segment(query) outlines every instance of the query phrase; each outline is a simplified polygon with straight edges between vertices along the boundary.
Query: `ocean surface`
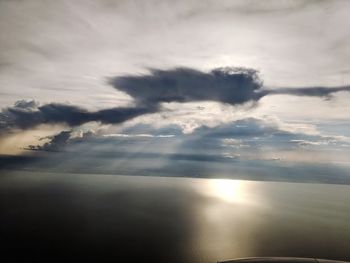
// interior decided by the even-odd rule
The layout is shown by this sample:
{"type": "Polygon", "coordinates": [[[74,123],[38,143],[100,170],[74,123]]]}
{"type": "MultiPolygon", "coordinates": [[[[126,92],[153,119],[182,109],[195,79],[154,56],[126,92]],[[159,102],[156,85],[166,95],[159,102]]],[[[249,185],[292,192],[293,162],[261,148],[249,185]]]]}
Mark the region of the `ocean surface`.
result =
{"type": "Polygon", "coordinates": [[[312,257],[343,260],[350,260],[350,185],[266,182],[220,179],[200,179],[165,177],[153,177],[81,174],[38,173],[32,172],[7,171],[0,174],[0,254],[3,262],[98,262],[212,262],[239,257],[276,256],[312,257]]]}

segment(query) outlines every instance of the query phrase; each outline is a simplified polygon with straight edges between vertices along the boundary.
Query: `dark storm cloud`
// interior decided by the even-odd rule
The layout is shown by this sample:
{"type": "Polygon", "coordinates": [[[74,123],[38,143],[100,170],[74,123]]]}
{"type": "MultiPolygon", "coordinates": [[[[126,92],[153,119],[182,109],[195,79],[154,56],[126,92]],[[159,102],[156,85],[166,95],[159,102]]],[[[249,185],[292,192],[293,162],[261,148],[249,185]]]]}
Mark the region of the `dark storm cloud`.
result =
{"type": "Polygon", "coordinates": [[[262,87],[262,82],[259,78],[256,70],[241,68],[221,68],[215,69],[207,73],[188,68],[177,68],[173,69],[167,70],[152,69],[148,75],[132,76],[121,76],[110,79],[110,83],[117,89],[125,92],[141,103],[144,104],[155,104],[163,102],[181,102],[204,101],[216,101],[233,105],[240,104],[250,101],[256,101],[261,97],[259,92],[262,87]]]}
{"type": "Polygon", "coordinates": [[[285,94],[286,95],[303,96],[316,97],[328,97],[335,93],[344,91],[348,92],[350,91],[350,87],[348,84],[347,86],[329,87],[310,87],[290,88],[282,88],[274,90],[270,90],[266,91],[266,95],[272,95],[274,94],[281,95],[285,94]]]}
{"type": "Polygon", "coordinates": [[[299,96],[328,97],[334,93],[342,91],[350,91],[350,86],[330,87],[310,87],[290,88],[264,89],[262,80],[260,79],[256,70],[244,68],[225,67],[215,69],[207,73],[189,68],[178,68],[167,70],[151,69],[150,73],[145,75],[137,75],[121,76],[110,79],[109,83],[119,90],[125,92],[141,103],[147,105],[151,105],[163,102],[182,102],[205,101],[215,101],[235,105],[253,101],[257,101],[261,98],[268,95],[281,94],[299,96]]]}
{"type": "Polygon", "coordinates": [[[71,131],[63,131],[53,136],[46,137],[40,139],[49,139],[49,142],[47,142],[42,145],[30,145],[26,148],[29,150],[33,150],[52,151],[59,151],[69,143],[69,140],[71,135],[71,131]]]}
{"type": "Polygon", "coordinates": [[[350,86],[331,87],[312,87],[294,88],[264,89],[257,71],[253,69],[227,67],[214,69],[208,73],[188,68],[178,68],[167,70],[152,69],[148,75],[112,77],[109,81],[115,88],[132,96],[136,102],[136,107],[124,107],[106,109],[92,112],[77,106],[57,103],[51,103],[40,106],[34,101],[17,101],[13,107],[4,108],[0,114],[0,131],[15,129],[29,129],[41,124],[56,124],[61,123],[72,127],[81,125],[85,123],[94,121],[109,124],[116,124],[144,114],[157,112],[161,111],[160,102],[182,102],[213,101],[235,105],[243,104],[249,102],[256,102],[264,96],[280,94],[300,96],[325,97],[329,98],[333,93],[344,91],[350,91],[350,86]]]}
{"type": "Polygon", "coordinates": [[[13,107],[4,108],[0,115],[0,130],[23,129],[29,129],[41,124],[54,124],[61,123],[71,126],[77,126],[88,122],[95,121],[103,123],[114,124],[123,122],[137,116],[153,112],[160,111],[159,103],[164,102],[216,101],[233,105],[240,104],[250,101],[255,101],[260,98],[259,91],[262,87],[262,83],[258,76],[256,71],[252,69],[236,68],[221,68],[215,69],[208,73],[201,72],[197,70],[184,68],[177,68],[172,70],[152,70],[150,75],[142,76],[126,76],[113,78],[109,81],[114,87],[131,95],[137,102],[138,106],[126,108],[114,108],[91,112],[79,107],[72,105],[53,103],[40,106],[34,101],[17,101],[13,107]]]}
{"type": "Polygon", "coordinates": [[[62,151],[67,147],[71,146],[75,143],[88,143],[93,141],[93,139],[98,139],[94,132],[90,131],[85,132],[80,135],[82,136],[74,137],[72,135],[73,130],[68,130],[70,131],[62,131],[57,134],[50,136],[43,137],[39,139],[40,141],[45,140],[49,140],[42,145],[30,145],[23,149],[27,150],[38,151],[58,152],[62,151]]]}
{"type": "Polygon", "coordinates": [[[47,104],[39,106],[33,101],[26,101],[22,100],[15,103],[14,107],[9,107],[2,110],[0,114],[0,131],[15,129],[29,129],[41,124],[65,124],[71,126],[77,126],[88,122],[95,121],[103,123],[114,124],[120,123],[141,115],[155,111],[155,107],[123,107],[106,109],[92,112],[76,106],[54,103],[47,104]]]}

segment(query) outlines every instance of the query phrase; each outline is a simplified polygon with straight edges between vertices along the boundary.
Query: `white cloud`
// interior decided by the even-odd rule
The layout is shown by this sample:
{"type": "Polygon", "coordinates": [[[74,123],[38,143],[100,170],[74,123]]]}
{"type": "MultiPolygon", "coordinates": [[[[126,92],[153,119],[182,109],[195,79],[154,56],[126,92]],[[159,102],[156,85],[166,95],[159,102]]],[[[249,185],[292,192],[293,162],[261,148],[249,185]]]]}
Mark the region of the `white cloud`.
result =
{"type": "Polygon", "coordinates": [[[0,39],[0,56],[1,60],[0,85],[4,95],[1,99],[2,105],[9,105],[18,99],[34,98],[42,102],[51,100],[53,96],[61,102],[68,100],[75,104],[82,103],[91,107],[109,106],[127,101],[127,97],[110,89],[104,82],[104,77],[133,72],[144,72],[146,67],[168,68],[179,65],[193,67],[204,70],[219,66],[242,66],[260,69],[266,85],[339,85],[350,82],[349,59],[350,55],[348,47],[350,43],[348,11],[349,1],[265,1],[263,6],[259,0],[251,1],[167,1],[78,1],[50,1],[30,0],[28,1],[0,1],[0,28],[3,33],[0,39]],[[70,97],[65,96],[69,89],[70,97]]]}
{"type": "MultiPolygon", "coordinates": [[[[348,17],[350,1],[263,1],[218,1],[214,0],[146,1],[67,1],[63,0],[51,1],[30,0],[26,1],[0,1],[0,64],[0,105],[11,105],[19,99],[34,99],[42,102],[68,102],[91,109],[97,109],[129,105],[133,102],[132,98],[106,84],[105,78],[128,73],[138,74],[146,72],[147,67],[170,68],[177,66],[186,66],[204,70],[222,66],[241,66],[259,69],[266,86],[344,85],[350,83],[350,35],[348,31],[350,21],[348,17]]],[[[160,128],[172,124],[181,126],[186,134],[203,125],[211,127],[250,117],[262,119],[275,124],[281,130],[312,135],[327,135],[318,129],[317,124],[332,120],[349,119],[350,106],[349,101],[350,95],[338,93],[331,102],[316,98],[284,96],[271,96],[263,98],[255,108],[250,105],[235,107],[212,102],[190,103],[166,103],[162,105],[167,111],[139,117],[118,127],[108,127],[108,132],[119,133],[122,128],[141,123],[160,128]]]]}

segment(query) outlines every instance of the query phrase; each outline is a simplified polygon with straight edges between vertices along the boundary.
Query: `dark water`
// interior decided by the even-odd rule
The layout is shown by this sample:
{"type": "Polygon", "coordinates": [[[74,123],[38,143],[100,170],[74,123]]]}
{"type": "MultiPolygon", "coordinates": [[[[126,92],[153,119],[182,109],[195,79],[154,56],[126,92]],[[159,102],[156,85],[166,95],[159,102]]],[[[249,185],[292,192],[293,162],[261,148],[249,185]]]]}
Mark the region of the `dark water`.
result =
{"type": "Polygon", "coordinates": [[[287,256],[310,257],[350,260],[350,187],[339,185],[282,183],[203,179],[147,177],[119,176],[107,175],[40,174],[25,172],[2,172],[0,179],[0,216],[1,262],[65,262],[73,260],[79,262],[209,262],[238,257],[267,256],[287,256]]]}

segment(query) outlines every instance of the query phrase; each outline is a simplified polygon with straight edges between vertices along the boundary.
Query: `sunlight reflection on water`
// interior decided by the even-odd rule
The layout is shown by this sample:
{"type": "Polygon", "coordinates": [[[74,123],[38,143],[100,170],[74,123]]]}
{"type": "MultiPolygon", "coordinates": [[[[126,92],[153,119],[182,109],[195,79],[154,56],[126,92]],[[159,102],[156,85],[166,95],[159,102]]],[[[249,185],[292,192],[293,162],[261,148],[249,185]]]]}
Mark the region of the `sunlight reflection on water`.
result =
{"type": "Polygon", "coordinates": [[[244,183],[245,182],[236,180],[220,179],[214,179],[212,180],[208,180],[208,185],[209,183],[208,190],[209,194],[210,194],[224,201],[229,202],[241,203],[244,202],[245,198],[244,191],[244,183]]]}
{"type": "Polygon", "coordinates": [[[259,182],[223,179],[199,179],[79,174],[52,174],[19,172],[0,176],[1,208],[2,214],[0,223],[7,226],[2,231],[0,238],[6,240],[7,249],[28,247],[28,254],[35,252],[38,245],[40,253],[47,251],[59,255],[70,249],[83,258],[94,258],[101,250],[106,258],[114,258],[120,260],[125,258],[138,260],[146,256],[153,262],[209,262],[238,257],[267,256],[296,256],[341,259],[350,259],[348,247],[350,243],[350,186],[341,185],[302,184],[288,183],[259,182]]]}

